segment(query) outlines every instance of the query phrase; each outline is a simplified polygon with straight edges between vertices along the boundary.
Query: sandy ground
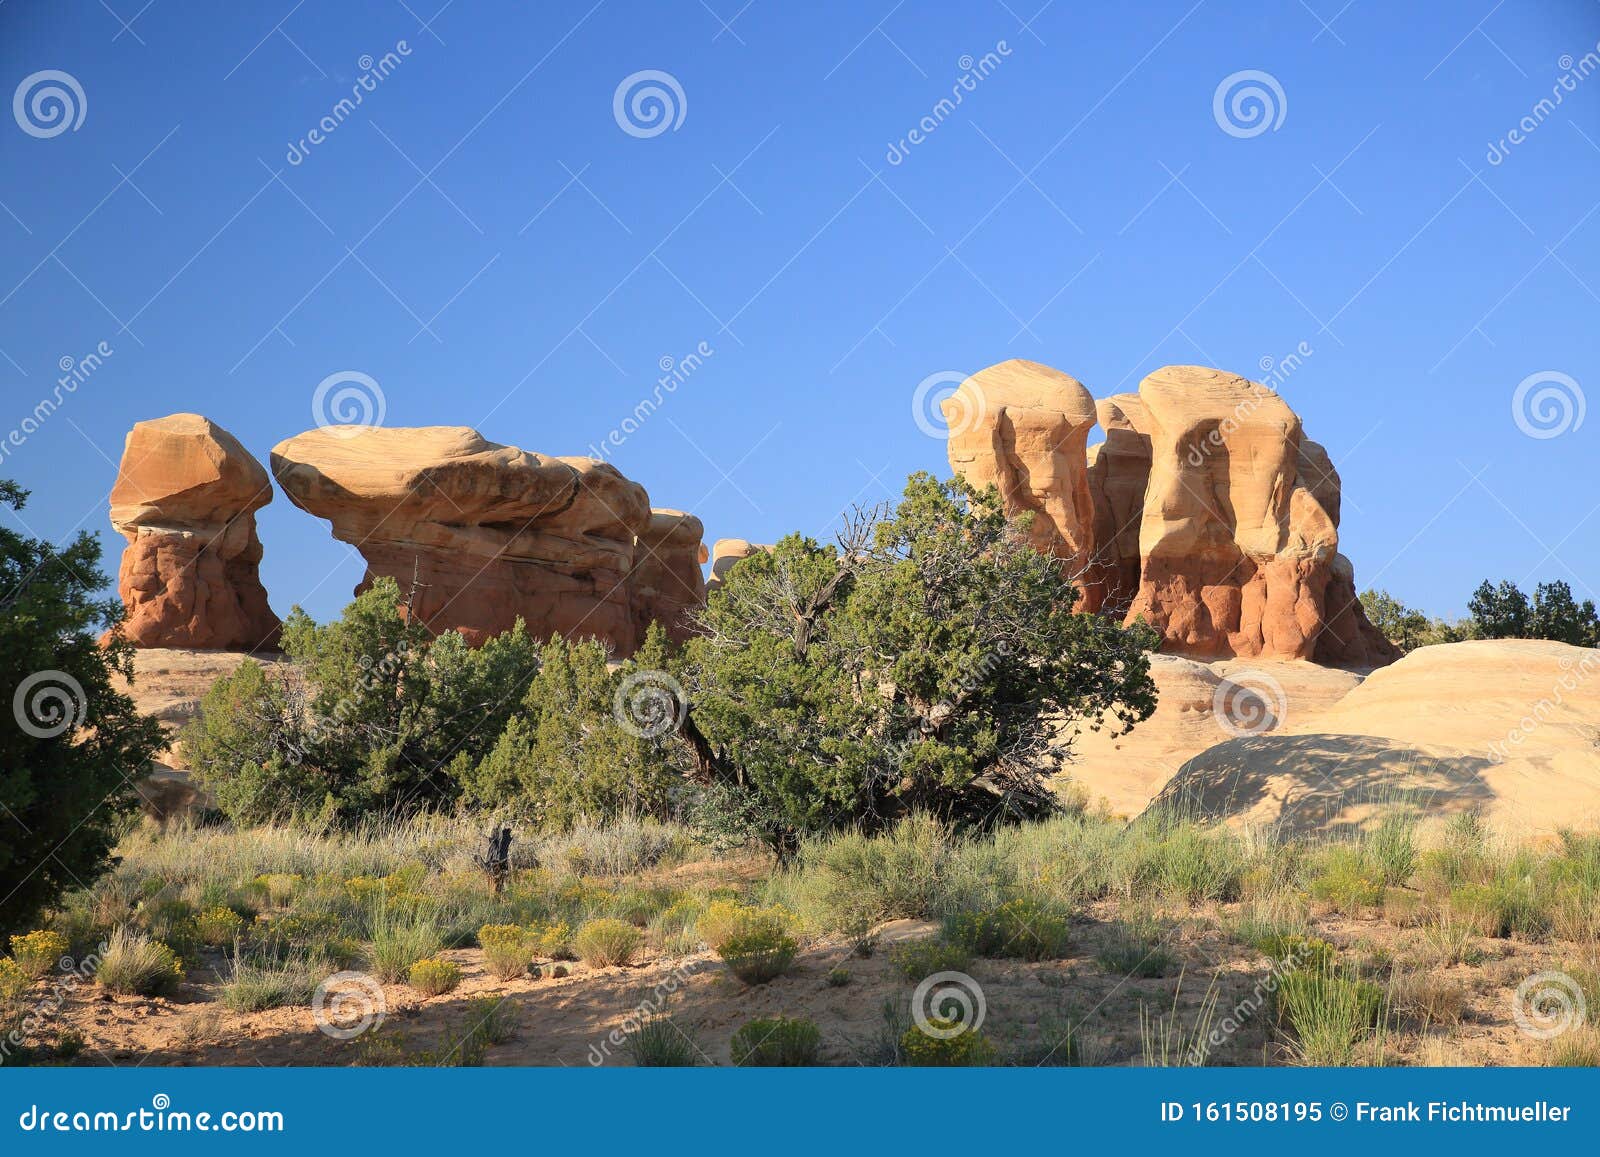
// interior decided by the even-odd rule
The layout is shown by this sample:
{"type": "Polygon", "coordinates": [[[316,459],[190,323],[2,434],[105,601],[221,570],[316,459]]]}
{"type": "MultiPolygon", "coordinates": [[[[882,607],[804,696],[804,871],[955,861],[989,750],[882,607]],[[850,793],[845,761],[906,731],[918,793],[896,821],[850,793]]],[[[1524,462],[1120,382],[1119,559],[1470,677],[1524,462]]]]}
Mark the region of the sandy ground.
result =
{"type": "MultiPolygon", "coordinates": [[[[476,948],[444,953],[462,967],[465,979],[455,992],[428,999],[403,984],[383,987],[383,1023],[353,1040],[335,1040],[321,1032],[309,1006],[236,1014],[219,1004],[221,955],[199,963],[175,998],[113,997],[88,986],[70,996],[57,1024],[80,1032],[86,1044],[74,1063],[93,1065],[320,1065],[430,1063],[451,1052],[467,1032],[467,1001],[483,995],[510,1002],[517,1028],[514,1039],[488,1049],[483,1063],[494,1065],[631,1065],[623,1043],[639,1009],[664,1006],[696,1043],[702,1064],[727,1065],[731,1035],[749,1019],[780,1014],[813,1018],[823,1031],[822,1064],[841,1065],[882,1063],[874,1043],[881,1037],[885,1001],[908,1023],[914,988],[890,964],[890,945],[934,933],[930,924],[901,920],[881,927],[879,949],[868,959],[854,956],[845,942],[826,939],[807,946],[789,974],[762,986],[746,987],[707,952],[676,958],[647,957],[631,967],[595,969],[569,962],[570,975],[554,979],[546,962],[542,978],[500,981],[485,972],[476,948]],[[830,988],[823,978],[840,965],[851,973],[848,985],[830,988]]],[[[987,1010],[982,1031],[1019,1063],[1062,1063],[1062,1024],[1078,1024],[1083,1061],[1104,1065],[1141,1064],[1140,1015],[1177,1015],[1187,1029],[1214,981],[1219,1025],[1235,1010],[1258,1004],[1269,989],[1270,961],[1224,934],[1231,908],[1173,914],[1168,942],[1178,961],[1160,978],[1130,979],[1096,962],[1097,951],[1117,930],[1112,907],[1102,904],[1076,924],[1071,955],[1043,964],[979,959],[968,968],[987,1010]]],[[[1519,1032],[1513,1015],[1516,987],[1535,971],[1574,967],[1578,946],[1478,940],[1478,963],[1428,970],[1439,981],[1459,989],[1465,1010],[1459,1025],[1401,1026],[1390,1032],[1383,1052],[1387,1063],[1497,1065],[1542,1064],[1549,1047],[1519,1032]]],[[[1316,931],[1340,947],[1341,956],[1379,975],[1417,949],[1418,932],[1372,918],[1328,916],[1316,920],[1316,931]]],[[[1212,1053],[1212,1064],[1276,1064],[1291,1059],[1263,1009],[1212,1053]]]]}

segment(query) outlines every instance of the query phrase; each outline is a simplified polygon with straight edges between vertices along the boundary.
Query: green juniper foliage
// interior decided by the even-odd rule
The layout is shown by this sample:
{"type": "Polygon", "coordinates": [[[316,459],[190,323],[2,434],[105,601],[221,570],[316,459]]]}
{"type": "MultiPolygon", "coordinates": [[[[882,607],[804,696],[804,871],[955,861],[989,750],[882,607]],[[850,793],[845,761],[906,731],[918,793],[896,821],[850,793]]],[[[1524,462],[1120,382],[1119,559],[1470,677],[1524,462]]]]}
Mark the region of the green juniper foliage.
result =
{"type": "Polygon", "coordinates": [[[685,730],[707,789],[701,815],[714,826],[758,835],[787,857],[807,834],[855,825],[874,832],[914,810],[968,826],[1046,814],[1057,807],[1047,781],[1065,756],[1057,725],[1061,718],[1104,718],[1107,725],[1124,729],[1152,713],[1155,698],[1146,653],[1156,642],[1151,631],[1072,611],[1078,593],[1055,561],[1031,549],[1024,519],[1007,522],[995,493],[918,473],[892,515],[855,518],[835,548],[796,534],[733,568],[701,617],[705,634],[689,642],[683,671],[691,696],[685,730]]]}
{"type": "MultiPolygon", "coordinates": [[[[102,550],[93,535],[81,533],[61,550],[0,525],[0,720],[0,903],[0,936],[27,931],[35,915],[69,888],[86,885],[109,866],[109,854],[123,818],[135,805],[128,781],[137,779],[164,742],[157,721],[139,714],[130,698],[112,689],[113,674],[132,675],[132,646],[114,635],[105,649],[96,642],[101,629],[114,627],[124,615],[120,600],[93,597],[109,581],[99,568],[102,550]]],[[[13,483],[0,481],[0,505],[22,510],[28,494],[13,483]]]]}

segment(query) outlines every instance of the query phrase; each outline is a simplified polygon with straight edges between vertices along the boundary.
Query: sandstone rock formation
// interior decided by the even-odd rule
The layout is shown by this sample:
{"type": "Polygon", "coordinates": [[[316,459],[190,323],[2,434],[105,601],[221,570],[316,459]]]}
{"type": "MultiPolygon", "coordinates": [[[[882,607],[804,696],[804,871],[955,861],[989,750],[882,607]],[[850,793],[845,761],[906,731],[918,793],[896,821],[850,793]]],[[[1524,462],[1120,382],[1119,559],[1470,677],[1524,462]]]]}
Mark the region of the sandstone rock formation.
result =
{"type": "MultiPolygon", "coordinates": [[[[1087,437],[1096,420],[1095,404],[1088,390],[1073,377],[1030,360],[1011,359],[971,375],[942,406],[949,429],[948,454],[952,468],[976,487],[996,486],[1009,516],[1028,511],[1035,513],[1030,532],[1035,546],[1043,553],[1059,557],[1071,575],[1086,572],[1092,555],[1094,512],[1085,465],[1087,437]]],[[[1096,610],[1098,603],[1086,588],[1081,609],[1096,610]]]]}
{"type": "Polygon", "coordinates": [[[1088,449],[1088,482],[1094,508],[1093,559],[1087,581],[1094,594],[1090,602],[1103,610],[1125,612],[1138,592],[1141,564],[1139,537],[1151,460],[1149,420],[1138,394],[1118,394],[1095,404],[1099,422],[1105,432],[1105,441],[1088,449]]]}
{"type": "Polygon", "coordinates": [[[310,430],[278,444],[271,456],[273,473],[294,505],[331,522],[335,537],[356,547],[368,566],[358,593],[380,575],[395,578],[404,593],[417,583],[412,612],[433,631],[456,629],[475,644],[507,628],[520,616],[535,637],[599,638],[623,656],[635,650],[638,634],[629,581],[635,562],[635,539],[650,534],[651,514],[646,491],[607,463],[591,459],[549,457],[488,441],[467,427],[396,428],[345,426],[310,430]]]}
{"type": "Polygon", "coordinates": [[[660,622],[671,640],[682,642],[693,634],[684,613],[705,604],[705,582],[701,567],[708,557],[703,541],[703,526],[699,518],[678,510],[654,509],[643,532],[637,538],[630,582],[636,637],[642,641],[651,622],[660,622]]]}
{"type": "Polygon", "coordinates": [[[281,623],[271,609],[257,569],[263,552],[256,534],[254,511],[272,501],[272,486],[265,470],[228,432],[197,414],[176,414],[135,424],[129,435],[110,499],[111,525],[128,540],[119,571],[119,593],[128,612],[122,631],[136,646],[251,650],[275,648],[281,623]]]}
{"type": "Polygon", "coordinates": [[[1360,666],[1390,663],[1399,654],[1366,620],[1357,598],[1352,566],[1337,550],[1341,483],[1325,449],[1303,437],[1299,416],[1270,388],[1223,371],[1193,366],[1168,366],[1146,377],[1137,394],[1120,394],[1094,405],[1077,380],[1035,363],[1013,360],[973,374],[946,403],[950,465],[976,485],[996,484],[1010,513],[1036,511],[1032,532],[1037,549],[1061,559],[1085,592],[1079,609],[1141,618],[1161,632],[1167,652],[1202,658],[1258,656],[1360,666]],[[1106,430],[1106,442],[1084,452],[1088,428],[1097,420],[1106,430]]]}
{"type": "Polygon", "coordinates": [[[707,592],[716,589],[724,579],[728,570],[737,562],[759,551],[771,550],[771,545],[755,544],[743,539],[719,539],[714,544],[711,552],[712,574],[706,585],[707,592]]]}
{"type": "Polygon", "coordinates": [[[1270,823],[1298,832],[1354,831],[1404,804],[1436,816],[1477,809],[1499,828],[1518,834],[1552,834],[1566,827],[1584,828],[1600,821],[1600,747],[1595,744],[1595,720],[1600,719],[1600,652],[1547,641],[1491,640],[1423,647],[1371,675],[1336,702],[1311,710],[1290,690],[1287,724],[1273,733],[1235,738],[1206,749],[1185,762],[1163,792],[1163,800],[1181,801],[1205,815],[1246,823],[1270,823]]]}

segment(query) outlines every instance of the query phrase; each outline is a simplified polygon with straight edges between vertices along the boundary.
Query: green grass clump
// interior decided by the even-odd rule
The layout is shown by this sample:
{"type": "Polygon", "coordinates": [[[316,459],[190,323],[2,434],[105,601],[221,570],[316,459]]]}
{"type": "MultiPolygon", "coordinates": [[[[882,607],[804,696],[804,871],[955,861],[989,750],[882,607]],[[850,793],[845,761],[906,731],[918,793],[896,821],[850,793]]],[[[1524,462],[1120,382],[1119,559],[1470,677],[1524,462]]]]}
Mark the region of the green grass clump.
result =
{"type": "Polygon", "coordinates": [[[1052,904],[1032,897],[1019,897],[991,910],[959,913],[946,919],[943,931],[945,940],[962,947],[974,955],[992,958],[1019,958],[1030,961],[1057,959],[1066,953],[1069,941],[1069,919],[1066,912],[1052,904]]]}
{"type": "Polygon", "coordinates": [[[144,935],[121,928],[111,935],[96,974],[96,982],[108,991],[123,995],[168,995],[176,990],[185,975],[181,961],[169,947],[144,935]]]}
{"type": "Polygon", "coordinates": [[[262,963],[243,962],[235,958],[232,974],[222,991],[221,1000],[226,1007],[238,1012],[256,1012],[278,1007],[306,1005],[310,1003],[317,988],[318,978],[308,962],[302,959],[294,959],[281,963],[269,961],[262,963]]]}
{"type": "Polygon", "coordinates": [[[580,927],[573,941],[573,946],[582,960],[592,967],[622,966],[629,963],[644,940],[639,930],[632,925],[619,919],[604,917],[586,923],[580,927]]]}
{"type": "Polygon", "coordinates": [[[889,951],[889,959],[894,968],[908,981],[916,983],[938,972],[951,971],[965,971],[970,964],[971,954],[964,946],[935,939],[924,939],[894,944],[889,951]]]}
{"type": "Polygon", "coordinates": [[[523,1007],[520,1002],[489,996],[471,998],[464,1007],[466,1034],[487,1046],[498,1045],[509,1041],[516,1035],[523,1007]]]}
{"type": "Polygon", "coordinates": [[[821,1039],[820,1028],[810,1019],[779,1016],[752,1020],[735,1033],[731,1042],[731,1055],[734,1065],[744,1067],[790,1067],[816,1065],[821,1039]]]}
{"type": "Polygon", "coordinates": [[[1378,867],[1384,884],[1390,887],[1397,887],[1406,884],[1416,872],[1420,860],[1415,835],[1417,821],[1413,816],[1402,813],[1392,813],[1384,818],[1366,838],[1367,851],[1378,867]]]}
{"type": "Polygon", "coordinates": [[[1281,979],[1273,996],[1279,1021],[1292,1035],[1292,1051],[1299,1063],[1310,1066],[1348,1066],[1354,1062],[1358,1045],[1376,1036],[1381,1036],[1388,1017],[1389,1007],[1384,988],[1370,981],[1326,971],[1303,970],[1286,973],[1281,979]]]}
{"type": "Polygon", "coordinates": [[[636,1031],[627,1038],[624,1048],[637,1067],[691,1067],[697,1064],[701,1052],[690,1034],[665,1013],[658,1013],[645,1018],[636,1031]]]}
{"type": "Polygon", "coordinates": [[[454,990],[463,978],[460,967],[451,961],[435,958],[427,958],[416,962],[409,968],[408,979],[410,986],[430,997],[442,995],[454,990]]]}
{"type": "Polygon", "coordinates": [[[370,961],[373,972],[384,983],[398,983],[406,979],[413,964],[430,957],[443,947],[443,936],[437,926],[427,914],[386,905],[372,917],[370,961]]]}

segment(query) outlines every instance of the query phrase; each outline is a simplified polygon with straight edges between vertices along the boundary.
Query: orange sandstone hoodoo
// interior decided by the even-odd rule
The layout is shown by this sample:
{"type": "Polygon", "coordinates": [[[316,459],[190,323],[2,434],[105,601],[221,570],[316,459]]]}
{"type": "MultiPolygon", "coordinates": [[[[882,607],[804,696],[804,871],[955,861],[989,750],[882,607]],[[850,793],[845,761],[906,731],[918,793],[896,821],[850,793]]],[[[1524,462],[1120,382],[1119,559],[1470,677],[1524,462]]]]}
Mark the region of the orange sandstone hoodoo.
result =
{"type": "Polygon", "coordinates": [[[1010,513],[1034,511],[1034,545],[1061,560],[1085,591],[1081,607],[1144,620],[1161,633],[1164,651],[1202,658],[1258,656],[1367,667],[1391,663],[1399,654],[1366,619],[1356,595],[1353,567],[1338,551],[1339,479],[1324,448],[1304,437],[1298,415],[1269,387],[1220,370],[1191,366],[1166,366],[1143,380],[1137,395],[1117,395],[1094,406],[1079,381],[1038,363],[1012,359],[968,377],[946,403],[951,467],[977,485],[996,484],[1010,513]],[[1085,450],[1088,431],[1097,418],[1106,431],[1106,442],[1085,450]]]}

